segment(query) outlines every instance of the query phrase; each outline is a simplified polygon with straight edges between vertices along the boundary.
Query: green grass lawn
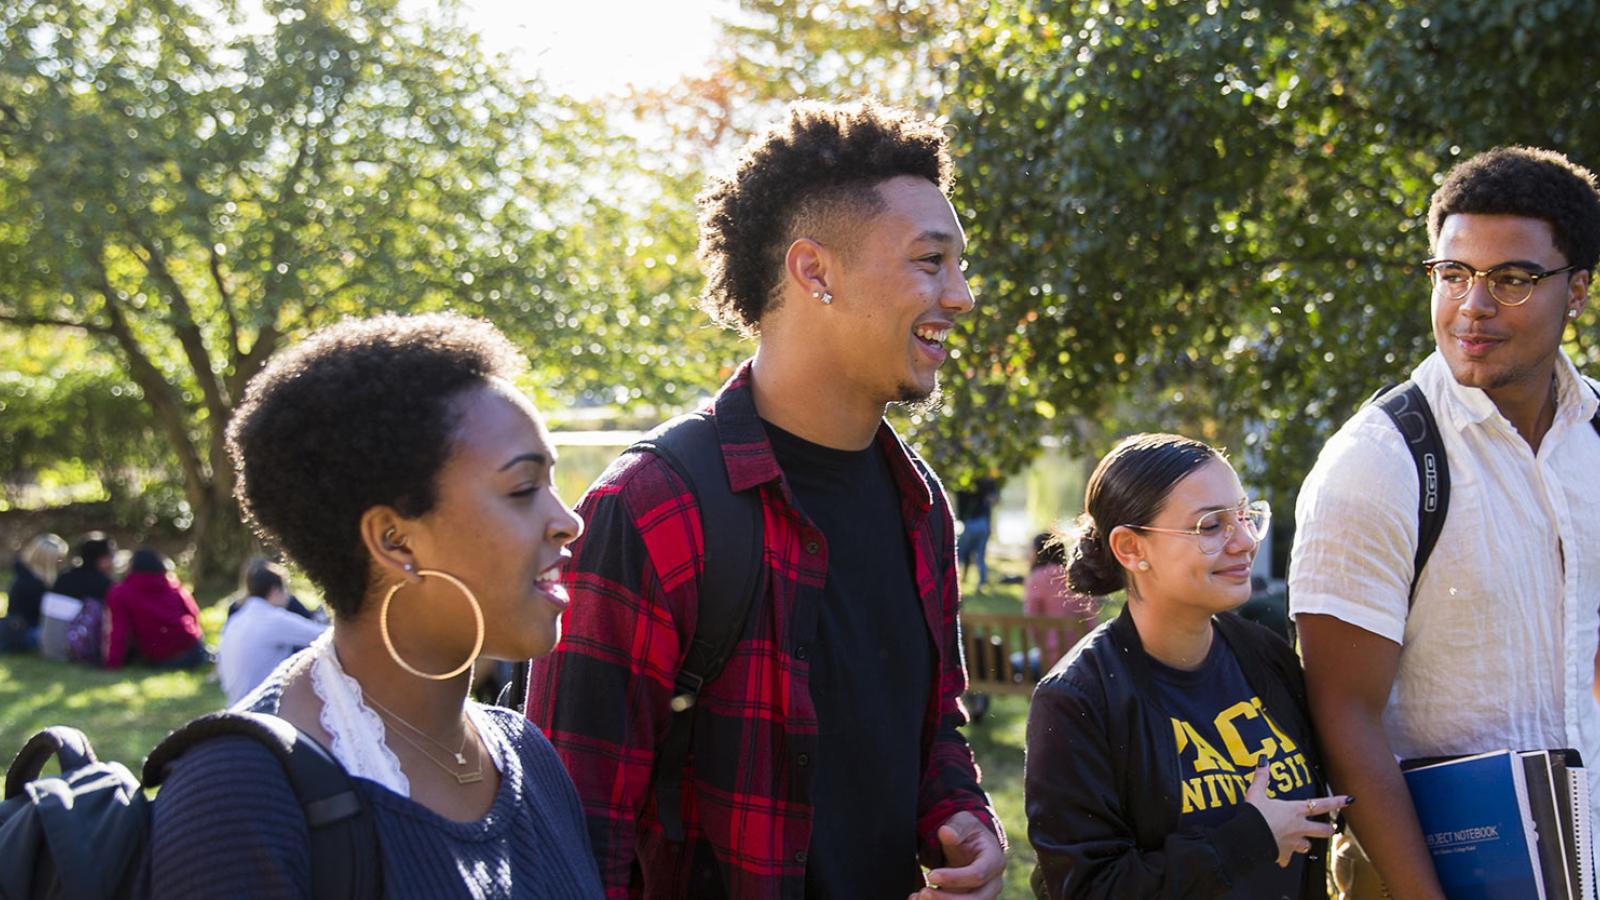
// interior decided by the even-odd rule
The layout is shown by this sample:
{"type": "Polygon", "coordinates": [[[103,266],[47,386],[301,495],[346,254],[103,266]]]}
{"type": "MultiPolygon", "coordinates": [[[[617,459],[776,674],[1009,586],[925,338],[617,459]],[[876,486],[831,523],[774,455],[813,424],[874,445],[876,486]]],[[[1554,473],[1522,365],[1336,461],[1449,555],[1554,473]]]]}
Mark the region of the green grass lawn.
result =
{"type": "MultiPolygon", "coordinates": [[[[165,735],[191,718],[225,707],[225,697],[210,668],[194,672],[159,672],[135,666],[115,672],[27,656],[0,655],[0,755],[7,763],[29,735],[49,725],[68,724],[86,732],[100,759],[121,761],[137,773],[145,755],[165,735]]],[[[225,603],[202,608],[201,621],[209,643],[214,645],[226,612],[225,603]]]]}
{"type": "MultiPolygon", "coordinates": [[[[86,732],[101,759],[122,761],[137,773],[147,751],[171,730],[197,715],[223,708],[226,700],[210,669],[194,672],[160,672],[134,667],[119,671],[106,671],[31,657],[0,656],[0,756],[7,762],[30,734],[51,724],[70,724],[86,732]]],[[[985,719],[965,729],[988,791],[1012,841],[1003,898],[1029,898],[1027,882],[1035,857],[1027,842],[1022,796],[1024,733],[1027,697],[994,697],[985,719]]],[[[1021,564],[996,560],[987,588],[968,590],[965,602],[971,610],[996,613],[1020,611],[1021,586],[998,584],[1001,576],[1019,574],[1021,564]]],[[[225,614],[225,604],[218,603],[202,609],[202,624],[213,647],[225,614]]]]}

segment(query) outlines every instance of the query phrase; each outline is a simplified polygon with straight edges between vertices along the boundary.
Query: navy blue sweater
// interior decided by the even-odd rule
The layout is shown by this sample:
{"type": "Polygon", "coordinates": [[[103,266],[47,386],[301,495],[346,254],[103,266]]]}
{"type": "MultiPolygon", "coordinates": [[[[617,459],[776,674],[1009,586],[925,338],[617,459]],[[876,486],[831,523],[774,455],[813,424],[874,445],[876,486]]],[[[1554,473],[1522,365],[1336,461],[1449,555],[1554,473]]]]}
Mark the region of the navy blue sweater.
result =
{"type": "MultiPolygon", "coordinates": [[[[473,823],[454,822],[365,778],[353,779],[376,822],[386,898],[599,898],[602,894],[579,799],[571,781],[546,738],[524,718],[507,710],[490,708],[483,738],[502,778],[496,799],[485,817],[473,823]]],[[[187,753],[173,767],[154,804],[145,886],[153,898],[304,898],[310,896],[309,836],[304,816],[274,755],[248,737],[225,737],[208,742],[187,753]]]]}

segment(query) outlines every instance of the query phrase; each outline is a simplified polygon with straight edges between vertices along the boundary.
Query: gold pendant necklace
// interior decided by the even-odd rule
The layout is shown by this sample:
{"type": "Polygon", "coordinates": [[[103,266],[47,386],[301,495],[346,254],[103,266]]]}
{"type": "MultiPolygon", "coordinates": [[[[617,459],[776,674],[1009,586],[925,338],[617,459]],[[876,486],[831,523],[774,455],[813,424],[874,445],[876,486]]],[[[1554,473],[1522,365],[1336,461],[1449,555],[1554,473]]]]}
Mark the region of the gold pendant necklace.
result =
{"type": "MultiPolygon", "coordinates": [[[[471,771],[458,772],[445,763],[436,758],[428,749],[408,736],[402,731],[393,731],[395,735],[406,741],[431,762],[455,779],[459,786],[483,781],[482,768],[482,751],[481,746],[476,748],[477,766],[471,771]]],[[[460,754],[455,755],[460,764],[465,764],[465,757],[460,754]]]]}
{"type": "Polygon", "coordinates": [[[469,730],[463,722],[463,736],[460,746],[453,750],[424,731],[403,718],[369,695],[364,698],[371,703],[377,710],[401,725],[427,740],[442,751],[453,757],[458,766],[465,766],[467,761],[464,755],[464,751],[469,735],[469,730]]]}

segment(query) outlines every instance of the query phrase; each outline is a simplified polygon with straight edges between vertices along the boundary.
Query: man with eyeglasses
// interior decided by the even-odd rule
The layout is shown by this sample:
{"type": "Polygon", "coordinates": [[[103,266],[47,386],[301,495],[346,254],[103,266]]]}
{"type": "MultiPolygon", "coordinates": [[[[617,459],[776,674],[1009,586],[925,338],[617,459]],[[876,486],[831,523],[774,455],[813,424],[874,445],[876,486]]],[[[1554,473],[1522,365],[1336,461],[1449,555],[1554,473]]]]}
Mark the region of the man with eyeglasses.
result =
{"type": "Polygon", "coordinates": [[[1600,709],[1594,689],[1600,631],[1600,437],[1591,425],[1598,403],[1593,383],[1581,375],[1560,347],[1567,327],[1581,315],[1600,248],[1600,197],[1590,172],[1554,152],[1516,147],[1490,150],[1454,167],[1432,199],[1427,222],[1434,255],[1422,264],[1432,291],[1432,320],[1437,349],[1410,374],[1435,418],[1452,482],[1448,508],[1435,549],[1417,572],[1419,476],[1401,433],[1375,403],[1358,412],[1326,445],[1300,493],[1290,580],[1291,612],[1298,626],[1313,717],[1321,736],[1331,787],[1360,799],[1347,813],[1355,837],[1334,848],[1334,874],[1341,896],[1413,898],[1443,898],[1397,759],[1511,750],[1576,747],[1590,766],[1600,764],[1600,709]]]}

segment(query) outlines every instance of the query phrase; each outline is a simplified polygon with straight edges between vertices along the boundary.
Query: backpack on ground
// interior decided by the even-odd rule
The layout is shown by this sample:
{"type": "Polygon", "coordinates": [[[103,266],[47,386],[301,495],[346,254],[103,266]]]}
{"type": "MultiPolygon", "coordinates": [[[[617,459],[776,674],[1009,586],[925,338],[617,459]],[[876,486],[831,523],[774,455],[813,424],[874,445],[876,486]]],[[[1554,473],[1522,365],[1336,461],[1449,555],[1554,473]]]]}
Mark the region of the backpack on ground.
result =
{"type": "Polygon", "coordinates": [[[74,900],[116,900],[133,896],[149,835],[151,804],[144,790],[161,784],[169,764],[197,744],[223,735],[243,735],[259,741],[277,756],[305,812],[310,830],[313,898],[377,897],[380,892],[376,830],[345,770],[321,746],[282,719],[266,714],[219,712],[197,718],[169,735],[152,751],[143,768],[143,784],[120,762],[99,762],[82,731],[58,725],[31,736],[6,773],[4,801],[0,803],[0,899],[67,898],[74,900]],[[60,762],[61,776],[41,778],[39,773],[52,755],[60,762]]]}
{"type": "Polygon", "coordinates": [[[105,630],[105,605],[100,599],[86,598],[82,602],[81,608],[66,626],[66,660],[73,662],[80,662],[95,666],[101,665],[104,660],[105,630]]]}
{"type": "MultiPolygon", "coordinates": [[[[1380,389],[1364,405],[1377,404],[1401,433],[1416,468],[1419,488],[1418,515],[1418,540],[1408,598],[1408,607],[1414,604],[1418,581],[1441,533],[1449,505],[1450,479],[1448,460],[1437,424],[1429,404],[1420,387],[1412,381],[1407,381],[1380,389]]],[[[1600,410],[1597,411],[1590,423],[1600,435],[1600,410]]],[[[1599,398],[1600,388],[1580,377],[1599,398]]]]}

